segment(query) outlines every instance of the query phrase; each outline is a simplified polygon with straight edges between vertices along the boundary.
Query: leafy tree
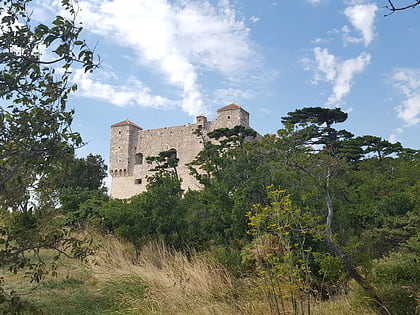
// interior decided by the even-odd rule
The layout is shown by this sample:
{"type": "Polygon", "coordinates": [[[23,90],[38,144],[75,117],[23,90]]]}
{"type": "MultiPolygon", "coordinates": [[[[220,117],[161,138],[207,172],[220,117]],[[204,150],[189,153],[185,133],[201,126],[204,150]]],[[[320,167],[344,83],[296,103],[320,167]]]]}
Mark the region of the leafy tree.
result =
{"type": "Polygon", "coordinates": [[[161,174],[167,172],[168,172],[172,173],[175,177],[179,177],[178,176],[177,168],[179,160],[176,154],[177,154],[176,150],[173,149],[169,150],[160,152],[157,156],[151,156],[146,158],[147,163],[151,164],[155,163],[157,165],[153,168],[149,170],[152,171],[159,173],[157,174],[161,174]]]}
{"type": "MultiPolygon", "coordinates": [[[[343,122],[347,116],[340,114],[338,109],[333,110],[315,109],[311,108],[290,113],[288,117],[283,117],[282,121],[286,123],[286,129],[279,131],[279,143],[284,152],[282,157],[286,165],[297,170],[300,176],[304,177],[307,185],[311,185],[312,192],[309,196],[319,201],[307,204],[317,211],[313,214],[325,217],[325,232],[323,240],[332,253],[341,259],[344,269],[349,277],[353,279],[372,296],[379,313],[384,314],[389,313],[379,296],[375,292],[373,287],[366,278],[362,277],[352,260],[339,245],[333,231],[333,219],[337,211],[337,205],[335,196],[339,195],[343,183],[340,179],[340,174],[346,171],[345,161],[337,157],[334,151],[334,145],[341,140],[334,136],[338,133],[330,126],[334,122],[343,122]],[[318,126],[306,125],[311,122],[316,125],[327,124],[321,131],[318,126]],[[322,150],[318,150],[314,145],[323,145],[322,150]],[[330,115],[325,111],[331,111],[330,115]],[[322,214],[323,210],[327,213],[322,214]]],[[[352,137],[349,132],[339,132],[344,135],[346,141],[352,137]]]]}
{"type": "MultiPolygon", "coordinates": [[[[66,164],[58,170],[58,174],[55,175],[56,181],[60,183],[53,189],[57,189],[57,195],[60,205],[61,211],[67,214],[78,210],[80,204],[81,204],[89,199],[104,200],[104,201],[108,199],[103,181],[107,175],[106,171],[107,167],[104,162],[103,158],[99,155],[90,154],[84,158],[77,158],[69,159],[66,164]]],[[[49,196],[53,195],[54,192],[48,191],[49,196]]]]}
{"type": "Polygon", "coordinates": [[[109,229],[140,247],[147,241],[155,239],[162,239],[169,245],[178,248],[183,248],[185,245],[185,213],[181,206],[181,200],[183,193],[181,186],[181,181],[177,174],[178,159],[174,150],[162,151],[156,156],[146,157],[149,164],[155,164],[151,171],[156,172],[148,178],[147,190],[140,194],[129,199],[129,201],[119,200],[112,200],[102,204],[99,210],[105,220],[104,224],[109,229]]]}
{"type": "Polygon", "coordinates": [[[347,118],[349,114],[342,112],[340,108],[330,109],[319,107],[306,107],[308,108],[298,109],[293,112],[289,112],[287,116],[282,117],[282,123],[286,125],[286,124],[290,124],[294,125],[298,124],[311,123],[315,124],[319,126],[326,124],[326,128],[330,128],[333,123],[344,122],[347,118]]]}
{"type": "Polygon", "coordinates": [[[77,187],[81,187],[86,188],[90,190],[98,190],[103,188],[103,181],[107,175],[107,167],[102,157],[99,155],[90,154],[84,158],[76,158],[68,162],[68,169],[65,173],[65,177],[60,184],[61,187],[66,188],[77,187]]]}
{"type": "Polygon", "coordinates": [[[185,213],[181,206],[182,191],[179,180],[168,173],[154,175],[153,179],[147,186],[147,191],[133,197],[128,200],[111,200],[101,205],[99,211],[104,219],[104,226],[118,235],[134,243],[137,247],[141,247],[147,241],[158,239],[162,239],[169,245],[179,249],[184,247],[185,231],[186,227],[185,222],[185,213]]]}
{"type": "MultiPolygon", "coordinates": [[[[77,12],[72,1],[66,0],[61,1],[66,17],[58,16],[49,24],[34,24],[30,18],[31,0],[3,0],[0,10],[0,162],[0,211],[1,215],[0,230],[2,237],[0,253],[0,264],[9,266],[14,271],[25,266],[32,267],[33,280],[39,280],[47,270],[44,262],[36,255],[41,248],[48,248],[56,250],[58,254],[65,254],[67,249],[71,249],[71,256],[84,257],[88,252],[81,241],[73,238],[41,210],[42,204],[31,204],[32,193],[41,191],[55,185],[51,175],[64,160],[73,156],[74,148],[81,144],[81,136],[70,129],[73,111],[66,109],[68,94],[76,90],[76,85],[69,84],[73,66],[79,65],[86,71],[90,71],[97,66],[93,60],[93,53],[84,41],[78,38],[83,28],[75,23],[77,12]],[[34,252],[34,259],[30,259],[26,252],[34,252]]],[[[2,301],[16,301],[3,291],[2,291],[2,301]]]]}
{"type": "Polygon", "coordinates": [[[229,155],[233,152],[232,148],[241,148],[245,142],[249,142],[257,137],[257,133],[252,129],[239,125],[232,128],[220,128],[209,132],[206,137],[199,128],[194,133],[201,137],[204,143],[204,147],[192,162],[188,163],[191,174],[196,177],[198,181],[205,185],[208,184],[211,177],[218,177],[223,167],[223,163],[229,162],[229,159],[233,159],[229,155]],[[206,172],[205,176],[203,176],[202,171],[206,172]]]}
{"type": "Polygon", "coordinates": [[[207,134],[208,139],[205,143],[204,148],[189,165],[191,173],[205,186],[202,192],[189,194],[188,198],[195,198],[194,202],[190,200],[188,212],[192,223],[191,228],[196,230],[193,234],[200,235],[207,243],[228,244],[236,240],[246,238],[246,225],[245,210],[254,202],[258,202],[265,197],[265,186],[261,179],[263,172],[257,170],[266,160],[256,141],[252,141],[258,134],[253,130],[240,125],[231,129],[227,128],[217,129],[207,134]]]}
{"type": "Polygon", "coordinates": [[[251,211],[247,212],[249,228],[247,232],[253,236],[253,242],[245,249],[253,254],[257,269],[259,271],[262,284],[260,286],[267,294],[272,313],[279,314],[287,312],[290,302],[294,314],[311,314],[310,305],[311,284],[312,280],[310,265],[311,246],[309,240],[311,236],[320,233],[316,224],[317,218],[309,211],[303,212],[292,203],[290,196],[285,194],[285,190],[275,190],[271,184],[268,188],[268,204],[254,204],[251,211]]]}

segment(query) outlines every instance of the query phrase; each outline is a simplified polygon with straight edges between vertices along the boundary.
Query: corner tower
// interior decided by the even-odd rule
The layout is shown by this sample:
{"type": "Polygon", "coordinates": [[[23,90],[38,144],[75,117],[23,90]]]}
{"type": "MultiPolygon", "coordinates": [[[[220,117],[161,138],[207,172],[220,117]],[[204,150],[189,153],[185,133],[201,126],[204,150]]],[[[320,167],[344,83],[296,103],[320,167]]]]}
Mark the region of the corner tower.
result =
{"type": "Polygon", "coordinates": [[[217,124],[221,126],[217,128],[223,127],[232,128],[238,125],[241,125],[249,128],[249,113],[241,107],[236,104],[232,103],[232,104],[222,107],[217,110],[217,124]]]}
{"type": "Polygon", "coordinates": [[[111,128],[110,161],[109,170],[112,177],[112,185],[111,194],[118,192],[120,188],[124,190],[133,174],[139,131],[143,130],[142,128],[128,120],[126,120],[112,125],[111,128]]]}

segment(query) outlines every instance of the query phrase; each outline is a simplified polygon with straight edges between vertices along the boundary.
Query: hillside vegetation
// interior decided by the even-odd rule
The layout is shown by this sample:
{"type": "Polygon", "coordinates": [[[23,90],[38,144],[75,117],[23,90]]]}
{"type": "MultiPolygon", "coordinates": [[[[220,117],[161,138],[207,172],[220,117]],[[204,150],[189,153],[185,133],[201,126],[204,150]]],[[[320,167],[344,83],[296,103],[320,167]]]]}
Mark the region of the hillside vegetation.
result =
{"type": "Polygon", "coordinates": [[[419,313],[420,152],[372,135],[355,136],[349,131],[334,128],[347,119],[347,114],[337,108],[306,107],[287,114],[277,132],[255,140],[256,131],[239,126],[215,130],[206,134],[201,128],[194,132],[204,149],[188,165],[192,174],[202,186],[198,191],[183,191],[177,169],[179,161],[172,150],[146,158],[151,170],[146,191],[127,200],[109,199],[103,181],[108,171],[102,157],[91,154],[83,158],[76,158],[75,150],[83,145],[82,137],[71,129],[74,111],[67,108],[68,95],[78,89],[71,79],[76,68],[89,73],[98,66],[94,59],[94,53],[80,36],[82,28],[79,23],[77,2],[61,0],[62,16],[55,16],[48,25],[32,20],[31,0],[3,0],[0,15],[0,263],[2,274],[0,289],[0,312],[7,314],[361,314],[403,315],[419,313]]]}
{"type": "MultiPolygon", "coordinates": [[[[52,286],[62,287],[68,299],[87,300],[76,313],[108,312],[142,314],[154,313],[241,314],[344,314],[375,312],[379,314],[415,314],[418,310],[420,271],[418,267],[419,251],[419,153],[373,136],[354,137],[349,131],[332,129],[332,124],[344,121],[348,116],[338,109],[307,108],[287,114],[283,119],[284,128],[257,141],[252,140],[253,133],[244,128],[223,129],[204,135],[204,149],[189,165],[192,173],[203,186],[199,191],[183,191],[176,170],[178,159],[167,152],[148,158],[151,169],[147,191],[127,200],[109,199],[100,184],[106,168],[99,156],[76,159],[67,172],[66,180],[54,189],[41,192],[38,196],[40,201],[35,211],[17,212],[9,220],[9,227],[30,234],[50,238],[61,230],[57,240],[43,247],[59,253],[50,257],[38,247],[32,260],[22,256],[23,265],[6,265],[11,271],[18,272],[20,268],[29,268],[33,281],[38,282],[50,274],[56,275],[60,256],[70,256],[90,261],[83,268],[86,279],[80,276],[46,281],[52,286]],[[96,247],[91,235],[103,235],[100,247],[96,247]],[[95,234],[73,234],[87,227],[95,234]],[[122,246],[115,236],[126,242],[122,246]]],[[[46,296],[60,296],[60,290],[47,290],[44,282],[40,291],[40,301],[28,305],[47,310],[52,304],[46,296]]],[[[4,300],[26,308],[24,300],[12,291],[4,300]]]]}
{"type": "MultiPolygon", "coordinates": [[[[15,289],[25,294],[25,298],[31,301],[29,310],[22,309],[22,314],[55,314],[59,315],[74,314],[270,314],[270,307],[266,300],[266,293],[258,288],[255,278],[249,277],[236,279],[208,252],[193,255],[189,257],[168,248],[161,242],[150,242],[137,253],[132,245],[110,235],[95,237],[99,250],[86,262],[63,259],[59,264],[57,277],[48,277],[41,283],[28,285],[28,279],[22,275],[18,276],[2,273],[8,283],[5,289],[15,289]]],[[[321,302],[314,299],[311,304],[312,313],[328,315],[375,314],[369,308],[357,301],[354,296],[348,295],[329,301],[321,302]]],[[[285,313],[292,313],[291,308],[285,313]]]]}

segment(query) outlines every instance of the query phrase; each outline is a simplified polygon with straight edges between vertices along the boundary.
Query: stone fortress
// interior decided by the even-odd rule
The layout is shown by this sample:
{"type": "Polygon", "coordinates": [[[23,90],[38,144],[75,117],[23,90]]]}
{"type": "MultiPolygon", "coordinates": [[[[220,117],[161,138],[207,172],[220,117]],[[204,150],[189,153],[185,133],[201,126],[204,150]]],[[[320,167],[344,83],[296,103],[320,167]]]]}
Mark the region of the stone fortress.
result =
{"type": "Polygon", "coordinates": [[[161,151],[175,150],[179,161],[177,170],[179,176],[182,180],[182,188],[195,190],[200,188],[200,184],[190,174],[185,164],[191,162],[204,147],[202,137],[192,133],[197,129],[201,129],[204,135],[216,129],[223,128],[232,128],[239,125],[249,128],[249,113],[236,104],[231,104],[217,110],[217,119],[209,122],[205,116],[197,116],[195,123],[185,125],[146,130],[127,120],[111,125],[110,163],[109,168],[112,179],[111,190],[111,197],[121,199],[129,198],[146,190],[147,177],[154,173],[148,171],[155,166],[146,163],[146,156],[157,156],[161,151]]]}

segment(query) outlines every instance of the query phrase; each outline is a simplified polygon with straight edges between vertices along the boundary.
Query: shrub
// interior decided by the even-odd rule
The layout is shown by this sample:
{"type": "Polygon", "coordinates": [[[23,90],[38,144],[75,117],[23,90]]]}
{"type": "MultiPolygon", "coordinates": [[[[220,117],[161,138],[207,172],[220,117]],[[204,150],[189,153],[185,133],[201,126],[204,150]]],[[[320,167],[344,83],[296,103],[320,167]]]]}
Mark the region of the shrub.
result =
{"type": "Polygon", "coordinates": [[[373,267],[371,273],[372,283],[377,287],[377,293],[391,313],[395,315],[400,315],[415,314],[417,306],[416,295],[419,295],[418,288],[420,281],[420,269],[418,266],[419,257],[413,253],[392,252],[390,255],[378,261],[373,267]]]}

